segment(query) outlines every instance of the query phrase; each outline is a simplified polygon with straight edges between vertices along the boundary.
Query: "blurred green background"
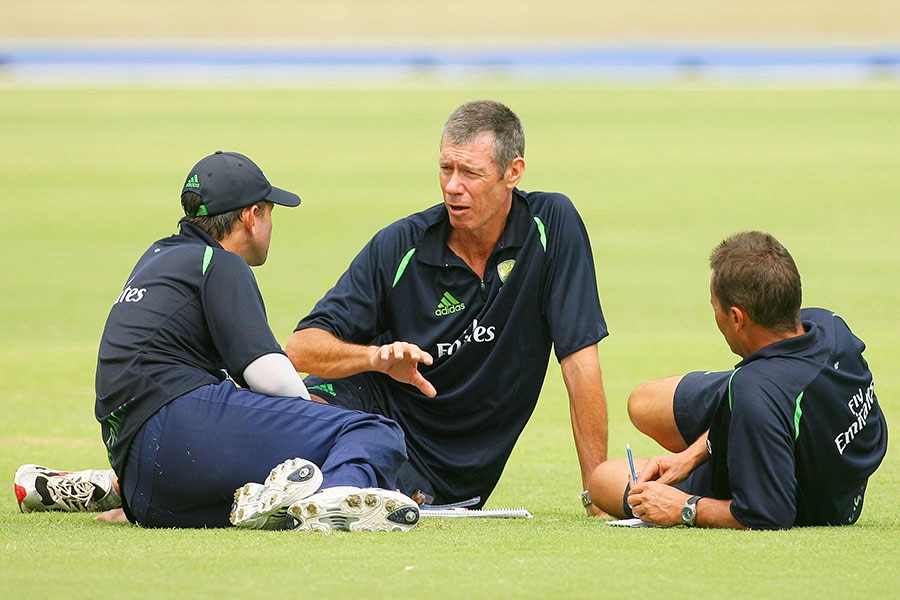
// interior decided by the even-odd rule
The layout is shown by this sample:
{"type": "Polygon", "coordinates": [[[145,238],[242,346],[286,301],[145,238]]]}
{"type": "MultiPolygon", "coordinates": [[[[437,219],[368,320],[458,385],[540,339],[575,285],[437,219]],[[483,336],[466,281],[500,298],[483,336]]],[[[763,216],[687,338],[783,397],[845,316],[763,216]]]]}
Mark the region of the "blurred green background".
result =
{"type": "MultiPolygon", "coordinates": [[[[852,85],[717,84],[694,78],[654,86],[567,82],[423,81],[371,86],[202,88],[153,85],[28,85],[0,74],[0,252],[0,473],[29,461],[78,470],[106,464],[93,409],[93,364],[103,321],[136,258],[155,239],[175,232],[181,183],[196,160],[217,149],[244,151],[261,165],[275,184],[299,192],[305,203],[295,211],[276,210],[273,246],[266,265],[256,270],[274,332],[282,342],[375,231],[393,220],[440,201],[436,166],[440,128],[449,111],[468,99],[487,97],[506,102],[523,118],[527,135],[525,189],[561,190],[575,201],[592,239],[602,301],[612,335],[599,346],[610,410],[610,456],[622,456],[626,442],[641,456],[659,449],[636,433],[624,414],[627,394],[639,381],[699,368],[726,368],[736,362],[715,327],[708,301],[708,253],[722,237],[747,228],[770,230],[792,251],[803,276],[805,304],[838,310],[863,341],[889,425],[898,419],[900,267],[900,88],[891,80],[852,85]]],[[[623,530],[584,517],[578,503],[580,485],[563,384],[553,363],[537,411],[520,440],[489,506],[526,506],[536,517],[528,521],[424,520],[417,531],[401,536],[298,536],[291,532],[159,531],[97,523],[88,515],[19,514],[12,492],[0,497],[0,580],[22,597],[60,590],[75,597],[224,596],[507,598],[661,595],[680,597],[892,597],[899,583],[900,464],[893,451],[871,481],[861,522],[851,528],[758,532],[623,530]]],[[[88,0],[82,3],[40,0],[0,6],[0,43],[102,42],[347,44],[381,39],[381,43],[506,44],[525,36],[536,43],[722,42],[858,45],[896,43],[900,9],[896,2],[679,3],[528,3],[296,2],[158,2],[148,6],[88,0]]]]}
{"type": "MultiPolygon", "coordinates": [[[[581,211],[594,246],[601,298],[613,334],[599,345],[610,409],[610,456],[621,456],[627,441],[639,455],[659,451],[628,424],[624,404],[629,390],[644,379],[700,368],[726,368],[735,362],[715,328],[708,302],[708,253],[721,238],[741,229],[770,230],[792,250],[804,277],[805,304],[835,308],[868,344],[867,356],[889,424],[898,417],[898,248],[896,238],[900,184],[900,89],[880,87],[845,89],[712,89],[683,85],[669,88],[544,87],[329,90],[2,89],[0,172],[5,217],[0,223],[0,254],[5,257],[0,305],[0,389],[5,390],[0,423],[0,473],[29,461],[76,469],[103,466],[105,457],[92,410],[93,365],[103,320],[136,258],[152,240],[175,231],[181,185],[193,162],[217,148],[239,150],[258,160],[273,181],[304,196],[300,209],[276,211],[273,247],[266,265],[256,270],[274,331],[281,341],[375,231],[392,220],[440,200],[436,164],[440,123],[453,108],[469,98],[491,96],[514,106],[526,124],[528,169],[522,188],[565,191],[581,211]]],[[[534,521],[423,521],[418,531],[403,536],[302,538],[285,533],[153,531],[95,523],[86,515],[18,514],[13,494],[0,498],[0,576],[18,589],[37,591],[45,584],[97,587],[112,580],[129,582],[116,595],[142,597],[161,592],[192,596],[291,593],[340,597],[426,593],[436,597],[588,597],[599,585],[614,598],[632,594],[637,579],[656,593],[709,594],[708,584],[739,598],[813,592],[818,597],[843,597],[847,588],[881,597],[899,584],[896,497],[900,467],[893,452],[872,479],[861,521],[854,528],[763,533],[616,530],[584,517],[578,504],[579,480],[559,368],[552,364],[537,411],[522,437],[488,506],[525,506],[536,515],[534,521]],[[847,569],[848,552],[881,574],[873,579],[847,569]],[[649,573],[623,577],[636,564],[649,573]],[[702,557],[685,570],[684,556],[702,557]]]]}

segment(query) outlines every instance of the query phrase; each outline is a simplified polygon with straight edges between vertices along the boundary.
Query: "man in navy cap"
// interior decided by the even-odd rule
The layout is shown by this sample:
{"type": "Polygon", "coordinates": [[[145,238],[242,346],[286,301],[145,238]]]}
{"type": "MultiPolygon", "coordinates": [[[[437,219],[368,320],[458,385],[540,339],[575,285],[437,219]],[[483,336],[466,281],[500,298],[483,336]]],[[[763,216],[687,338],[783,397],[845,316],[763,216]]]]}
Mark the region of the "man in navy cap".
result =
{"type": "MultiPolygon", "coordinates": [[[[189,173],[180,196],[184,212],[178,234],[154,242],[137,263],[112,307],[101,339],[96,376],[96,414],[119,486],[122,503],[129,520],[148,527],[207,527],[292,528],[302,530],[409,530],[419,521],[417,504],[394,490],[397,471],[406,458],[404,436],[397,424],[383,417],[312,402],[306,388],[268,326],[263,300],[250,267],[265,263],[272,234],[272,212],[275,205],[295,207],[302,201],[296,194],[272,186],[258,166],[241,154],[220,151],[201,160],[189,173]]],[[[16,490],[22,510],[56,508],[56,498],[77,495],[58,485],[84,485],[84,510],[110,490],[32,465],[23,465],[16,474],[16,490]]]]}

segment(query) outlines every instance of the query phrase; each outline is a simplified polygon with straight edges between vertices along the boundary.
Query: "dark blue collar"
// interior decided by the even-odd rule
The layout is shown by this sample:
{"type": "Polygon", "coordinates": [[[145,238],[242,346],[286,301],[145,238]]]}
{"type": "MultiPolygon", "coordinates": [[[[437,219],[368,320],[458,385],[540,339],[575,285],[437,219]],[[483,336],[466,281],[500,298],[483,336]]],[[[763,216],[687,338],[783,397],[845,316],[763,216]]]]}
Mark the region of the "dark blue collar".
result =
{"type": "MultiPolygon", "coordinates": [[[[447,246],[447,241],[450,231],[449,219],[445,206],[435,207],[433,219],[426,229],[417,252],[418,260],[431,265],[443,266],[461,261],[447,246]]],[[[500,238],[493,251],[494,254],[504,249],[523,246],[530,230],[534,225],[531,216],[530,205],[523,192],[514,188],[511,208],[503,231],[500,238]]]]}
{"type": "Polygon", "coordinates": [[[222,248],[221,244],[213,238],[204,230],[195,224],[187,222],[180,222],[180,230],[178,235],[190,241],[196,241],[215,248],[222,248]]]}
{"type": "Polygon", "coordinates": [[[806,333],[797,336],[777,341],[770,344],[749,355],[737,364],[736,369],[756,360],[790,355],[794,356],[803,355],[808,350],[814,347],[820,337],[821,331],[818,325],[811,321],[802,321],[802,325],[806,333]]]}

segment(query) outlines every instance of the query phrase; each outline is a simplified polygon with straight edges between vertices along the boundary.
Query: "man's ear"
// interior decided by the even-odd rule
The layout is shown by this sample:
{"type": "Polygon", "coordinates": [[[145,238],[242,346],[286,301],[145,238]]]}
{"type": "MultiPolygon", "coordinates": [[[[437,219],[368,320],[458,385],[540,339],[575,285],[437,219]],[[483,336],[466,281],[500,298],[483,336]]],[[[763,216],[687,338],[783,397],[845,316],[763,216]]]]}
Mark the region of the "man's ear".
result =
{"type": "Polygon", "coordinates": [[[729,310],[729,320],[736,330],[739,330],[746,326],[748,322],[748,316],[745,310],[738,306],[732,306],[729,310]]]}
{"type": "Polygon", "coordinates": [[[511,189],[515,188],[521,180],[525,171],[525,160],[521,157],[516,157],[506,170],[504,177],[507,182],[507,187],[511,189]]]}
{"type": "Polygon", "coordinates": [[[256,203],[243,209],[240,218],[240,222],[249,233],[252,233],[255,227],[256,218],[258,214],[259,207],[256,203]]]}

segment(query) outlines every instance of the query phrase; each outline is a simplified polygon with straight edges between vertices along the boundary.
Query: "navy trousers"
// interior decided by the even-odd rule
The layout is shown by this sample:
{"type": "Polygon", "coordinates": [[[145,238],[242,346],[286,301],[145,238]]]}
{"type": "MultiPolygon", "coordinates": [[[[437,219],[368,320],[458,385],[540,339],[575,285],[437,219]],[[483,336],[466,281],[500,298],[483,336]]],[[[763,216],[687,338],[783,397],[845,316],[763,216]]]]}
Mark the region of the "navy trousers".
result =
{"type": "Polygon", "coordinates": [[[126,508],[131,518],[146,527],[227,527],[235,490],[248,482],[262,483],[272,468],[284,460],[299,457],[315,462],[323,472],[323,488],[342,485],[396,489],[396,475],[407,457],[403,432],[395,422],[381,416],[290,397],[269,397],[226,383],[204,386],[178,398],[156,413],[143,427],[130,450],[124,473],[119,475],[126,508]]]}

